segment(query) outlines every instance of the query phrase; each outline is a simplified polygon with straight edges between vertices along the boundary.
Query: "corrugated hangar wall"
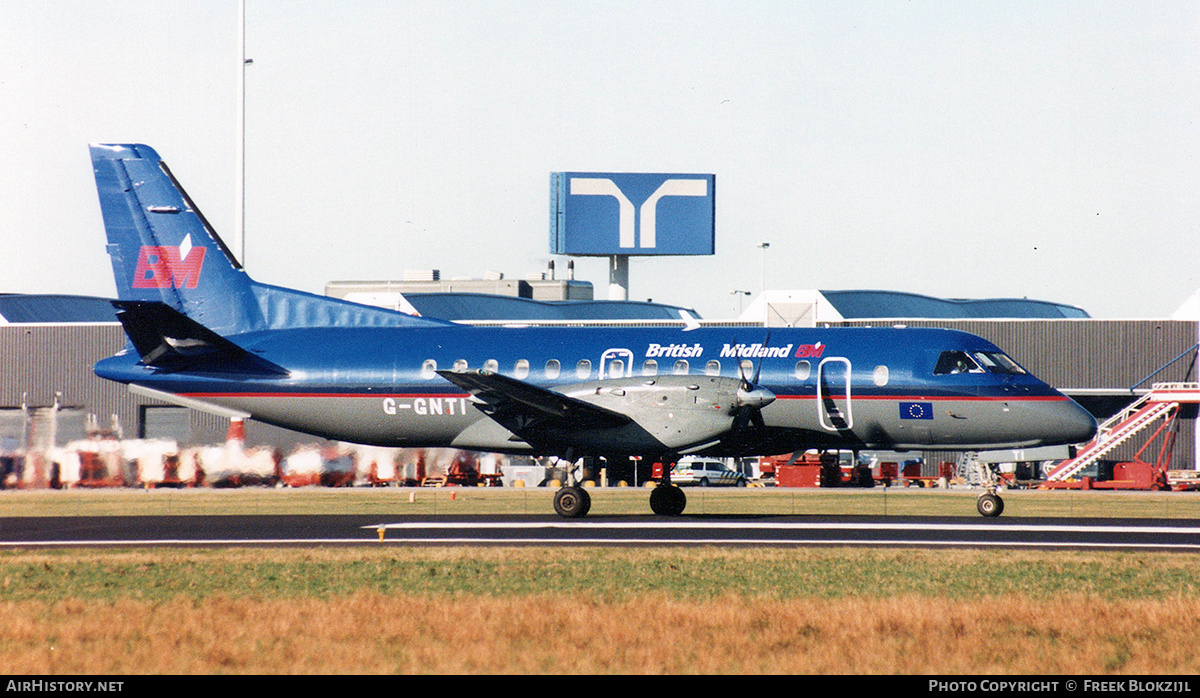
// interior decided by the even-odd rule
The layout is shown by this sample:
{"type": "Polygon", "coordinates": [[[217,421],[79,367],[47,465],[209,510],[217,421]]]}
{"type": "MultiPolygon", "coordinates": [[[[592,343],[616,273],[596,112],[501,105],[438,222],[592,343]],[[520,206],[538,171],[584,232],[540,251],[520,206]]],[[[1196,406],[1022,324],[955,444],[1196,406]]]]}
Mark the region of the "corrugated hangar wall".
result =
{"type": "MultiPolygon", "coordinates": [[[[95,414],[100,428],[107,428],[115,414],[126,438],[136,437],[142,408],[164,404],[131,394],[125,386],[96,377],[92,370],[94,363],[119,351],[128,343],[121,325],[114,323],[89,324],[70,323],[66,324],[22,324],[0,325],[0,410],[19,409],[24,403],[30,410],[52,406],[57,401],[61,408],[82,408],[84,413],[95,414]]],[[[225,439],[229,420],[192,410],[185,410],[187,423],[187,445],[220,443],[225,439]]],[[[247,442],[254,444],[270,444],[282,447],[295,443],[308,443],[317,439],[258,423],[249,423],[247,427],[247,442]]]]}
{"type": "Polygon", "coordinates": [[[19,324],[0,326],[0,407],[19,407],[24,404],[31,408],[52,406],[57,400],[63,407],[76,406],[117,413],[123,424],[135,424],[136,407],[124,386],[101,380],[91,373],[95,361],[118,352],[127,342],[119,324],[101,324],[19,324]]]}

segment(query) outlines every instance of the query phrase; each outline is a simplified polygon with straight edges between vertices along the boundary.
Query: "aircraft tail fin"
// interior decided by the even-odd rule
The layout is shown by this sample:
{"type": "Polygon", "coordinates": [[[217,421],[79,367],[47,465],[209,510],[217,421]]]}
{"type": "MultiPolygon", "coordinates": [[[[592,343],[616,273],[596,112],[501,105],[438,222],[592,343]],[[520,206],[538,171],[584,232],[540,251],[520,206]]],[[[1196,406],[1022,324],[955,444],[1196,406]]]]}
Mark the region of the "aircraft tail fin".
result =
{"type": "Polygon", "coordinates": [[[151,147],[143,145],[91,145],[90,149],[119,299],[123,301],[159,302],[187,316],[214,313],[208,321],[212,326],[230,329],[254,325],[253,307],[246,303],[250,280],[151,147]],[[224,299],[224,310],[215,300],[224,299]]]}
{"type": "Polygon", "coordinates": [[[108,247],[120,301],[161,304],[223,336],[256,330],[307,327],[386,326],[415,326],[447,323],[256,282],[250,278],[153,148],[138,144],[92,144],[90,150],[108,241],[108,247]]]}

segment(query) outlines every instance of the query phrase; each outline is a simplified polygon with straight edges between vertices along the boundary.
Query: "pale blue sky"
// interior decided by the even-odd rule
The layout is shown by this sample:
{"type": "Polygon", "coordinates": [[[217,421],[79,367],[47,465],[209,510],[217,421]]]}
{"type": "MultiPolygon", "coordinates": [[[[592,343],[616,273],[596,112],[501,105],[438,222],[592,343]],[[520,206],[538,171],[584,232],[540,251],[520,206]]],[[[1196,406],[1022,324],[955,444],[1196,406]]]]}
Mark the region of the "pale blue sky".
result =
{"type": "MultiPolygon", "coordinates": [[[[703,172],[717,175],[716,256],[633,259],[630,297],[687,305],[712,318],[736,314],[734,289],[759,290],[762,259],[757,243],[769,240],[765,279],[769,288],[890,289],[947,297],[1028,297],[1080,305],[1096,317],[1166,317],[1200,286],[1196,255],[1200,240],[1200,2],[391,2],[247,0],[247,268],[258,280],[322,293],[327,280],[400,278],[405,269],[440,268],[444,277],[480,277],[490,269],[518,278],[543,269],[548,259],[548,175],[555,171],[703,172]]],[[[8,2],[0,2],[0,225],[0,292],[114,294],[86,145],[90,142],[145,142],[157,148],[222,235],[232,237],[236,140],[237,3],[233,0],[8,2]]],[[[605,291],[605,261],[577,260],[578,275],[605,291]]]]}

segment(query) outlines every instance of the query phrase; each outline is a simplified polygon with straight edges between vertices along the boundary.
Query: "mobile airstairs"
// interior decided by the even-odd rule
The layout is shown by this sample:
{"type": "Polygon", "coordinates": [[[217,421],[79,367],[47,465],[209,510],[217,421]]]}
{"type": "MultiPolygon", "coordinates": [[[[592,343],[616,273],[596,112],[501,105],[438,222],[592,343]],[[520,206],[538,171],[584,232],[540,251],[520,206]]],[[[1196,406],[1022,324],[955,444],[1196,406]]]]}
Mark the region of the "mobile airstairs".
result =
{"type": "Polygon", "coordinates": [[[1075,456],[1053,466],[1046,473],[1046,480],[1039,486],[1044,489],[1106,488],[1111,489],[1183,489],[1172,485],[1168,476],[1174,433],[1171,429],[1181,405],[1200,403],[1200,383],[1190,382],[1155,383],[1151,390],[1099,426],[1095,438],[1077,450],[1075,456]],[[1089,466],[1095,464],[1119,446],[1155,424],[1157,428],[1131,461],[1117,464],[1111,480],[1100,480],[1084,477],[1078,480],[1073,479],[1089,466]],[[1156,463],[1142,461],[1142,455],[1161,434],[1162,438],[1156,463]]]}

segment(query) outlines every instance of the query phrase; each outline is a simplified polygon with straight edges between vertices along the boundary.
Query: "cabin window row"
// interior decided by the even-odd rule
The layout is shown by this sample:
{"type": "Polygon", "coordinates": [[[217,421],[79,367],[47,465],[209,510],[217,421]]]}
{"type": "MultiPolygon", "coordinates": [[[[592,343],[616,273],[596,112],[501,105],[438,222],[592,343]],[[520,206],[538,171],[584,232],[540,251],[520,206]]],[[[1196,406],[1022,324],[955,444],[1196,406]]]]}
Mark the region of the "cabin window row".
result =
{"type": "MultiPolygon", "coordinates": [[[[552,359],[546,362],[542,373],[547,380],[558,380],[562,375],[563,369],[560,360],[552,359]]],[[[812,375],[811,361],[801,360],[796,363],[793,372],[795,378],[800,381],[807,381],[812,375]]],[[[624,360],[615,359],[607,363],[605,371],[607,377],[627,376],[624,360]]],[[[575,366],[575,378],[582,380],[592,377],[593,365],[590,360],[582,359],[575,366]]],[[[529,360],[521,359],[514,364],[513,377],[523,380],[529,376],[531,368],[529,360]]],[[[645,376],[655,376],[660,374],[658,361],[648,358],[641,364],[640,375],[645,376]]],[[[874,369],[872,377],[876,386],[885,386],[889,379],[888,366],[880,365],[874,369]]],[[[423,362],[420,376],[425,379],[431,379],[436,376],[437,362],[431,358],[423,362]]],[[[689,361],[681,359],[675,361],[671,367],[671,373],[675,375],[687,375],[691,369],[689,361]]],[[[710,360],[704,364],[704,375],[715,376],[721,375],[722,366],[719,360],[710,360]]],[[[738,365],[740,375],[748,378],[754,376],[755,366],[751,360],[742,360],[738,365]]],[[[490,359],[484,362],[482,368],[494,373],[499,371],[498,360],[490,359]]],[[[470,367],[464,358],[454,361],[453,371],[465,371],[470,367]]]]}

